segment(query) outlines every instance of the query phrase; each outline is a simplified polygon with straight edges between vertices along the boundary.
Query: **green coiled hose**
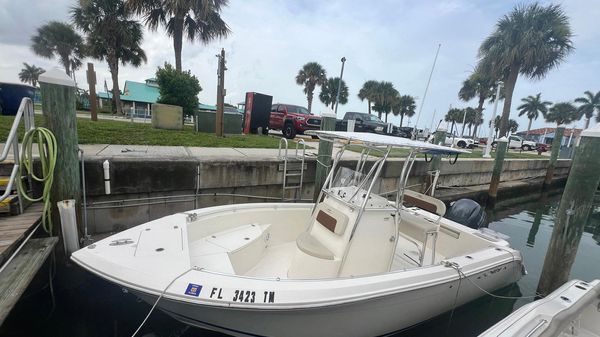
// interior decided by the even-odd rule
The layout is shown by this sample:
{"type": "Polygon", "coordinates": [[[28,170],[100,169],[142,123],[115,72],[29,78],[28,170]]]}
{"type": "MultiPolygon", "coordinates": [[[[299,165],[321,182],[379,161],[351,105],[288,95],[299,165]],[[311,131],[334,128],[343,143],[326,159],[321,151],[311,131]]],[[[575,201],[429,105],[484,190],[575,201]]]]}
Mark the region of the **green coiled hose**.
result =
{"type": "Polygon", "coordinates": [[[53,182],[54,171],[57,158],[57,145],[55,136],[49,129],[42,127],[37,127],[26,132],[22,144],[22,148],[18,178],[18,189],[21,196],[26,199],[32,202],[43,201],[42,226],[47,233],[52,235],[52,225],[51,212],[50,193],[53,182]],[[27,190],[23,184],[22,176],[30,175],[32,179],[43,184],[43,190],[42,194],[39,198],[35,198],[27,194],[27,190]],[[37,176],[34,171],[33,166],[34,160],[32,151],[34,142],[37,142],[39,156],[41,168],[41,176],[37,176]]]}

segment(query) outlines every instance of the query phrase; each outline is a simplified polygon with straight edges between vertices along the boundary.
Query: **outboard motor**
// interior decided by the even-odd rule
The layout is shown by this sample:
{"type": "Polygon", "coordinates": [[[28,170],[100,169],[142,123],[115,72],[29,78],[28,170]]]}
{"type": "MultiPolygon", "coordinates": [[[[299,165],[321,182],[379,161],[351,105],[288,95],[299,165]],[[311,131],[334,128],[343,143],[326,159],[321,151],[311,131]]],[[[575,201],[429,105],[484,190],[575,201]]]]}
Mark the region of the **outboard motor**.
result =
{"type": "Polygon", "coordinates": [[[445,217],[451,220],[471,228],[474,229],[478,229],[485,225],[486,219],[485,209],[475,201],[470,199],[459,199],[451,204],[449,209],[446,213],[445,217]]]}

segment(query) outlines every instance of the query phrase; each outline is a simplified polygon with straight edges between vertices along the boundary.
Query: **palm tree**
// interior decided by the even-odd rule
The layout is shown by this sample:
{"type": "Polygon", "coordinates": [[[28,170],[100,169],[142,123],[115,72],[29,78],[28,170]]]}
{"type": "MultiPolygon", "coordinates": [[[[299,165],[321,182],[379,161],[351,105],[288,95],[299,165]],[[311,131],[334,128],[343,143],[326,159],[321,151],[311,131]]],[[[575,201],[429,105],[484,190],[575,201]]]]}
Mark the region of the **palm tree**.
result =
{"type": "Polygon", "coordinates": [[[576,107],[572,104],[568,102],[562,102],[554,104],[550,109],[548,113],[546,113],[545,118],[547,122],[556,122],[557,126],[570,124],[572,122],[579,119],[581,117],[578,112],[576,107]]]}
{"type": "Polygon", "coordinates": [[[37,29],[37,34],[31,37],[32,45],[32,49],[35,54],[50,59],[55,58],[59,58],[62,65],[65,69],[68,76],[72,76],[75,70],[81,67],[83,55],[83,39],[69,24],[55,21],[51,21],[37,29]]]}
{"type": "MultiPolygon", "coordinates": [[[[324,85],[322,85],[320,94],[319,95],[319,100],[327,106],[331,105],[331,108],[334,109],[336,101],[337,93],[340,80],[338,76],[334,78],[329,78],[324,85]]],[[[340,90],[340,104],[346,104],[348,101],[348,88],[344,80],[342,80],[340,90]]]]}
{"type": "Polygon", "coordinates": [[[30,83],[32,86],[37,87],[38,77],[46,71],[42,68],[38,67],[34,65],[30,65],[24,62],[24,64],[23,62],[24,68],[20,71],[19,75],[19,79],[23,82],[26,83],[30,83]]]}
{"type": "Polygon", "coordinates": [[[461,121],[462,121],[463,111],[462,109],[455,108],[451,108],[444,117],[444,121],[452,123],[450,133],[454,133],[454,128],[455,124],[461,121]]]}
{"type": "Polygon", "coordinates": [[[130,64],[137,68],[146,60],[146,56],[141,47],[143,36],[143,26],[137,21],[131,19],[133,12],[128,8],[123,0],[90,0],[80,2],[78,6],[72,8],[72,16],[75,23],[86,35],[86,44],[89,55],[94,58],[107,61],[111,75],[113,84],[112,95],[113,105],[112,109],[113,113],[123,113],[120,100],[120,94],[118,78],[119,68],[119,62],[123,65],[130,64]]]}
{"type": "Polygon", "coordinates": [[[367,100],[368,104],[368,113],[371,114],[371,105],[374,100],[374,97],[376,93],[376,89],[378,84],[378,82],[374,80],[369,80],[364,83],[362,87],[359,91],[358,96],[361,101],[367,100]]]}
{"type": "Polygon", "coordinates": [[[517,121],[513,119],[509,119],[508,127],[508,131],[510,134],[514,133],[518,131],[519,125],[517,121]]]}
{"type": "MultiPolygon", "coordinates": [[[[465,80],[458,94],[459,99],[467,102],[476,97],[478,98],[478,105],[476,109],[474,119],[478,121],[483,118],[483,106],[486,100],[493,100],[495,95],[496,87],[495,81],[490,77],[480,72],[475,71],[465,80]]],[[[482,122],[480,123],[474,123],[475,126],[473,134],[474,136],[477,132],[477,128],[482,122]]]]}
{"type": "Polygon", "coordinates": [[[595,94],[589,90],[584,93],[584,97],[575,98],[575,102],[583,104],[577,108],[581,116],[585,116],[586,120],[585,129],[589,128],[589,123],[592,117],[593,117],[594,111],[598,111],[598,115],[596,117],[596,121],[600,123],[600,91],[595,94]]]}
{"type": "Polygon", "coordinates": [[[403,120],[405,116],[410,118],[415,115],[416,111],[416,105],[414,97],[407,95],[400,95],[394,102],[392,106],[392,113],[396,116],[400,115],[400,123],[399,125],[401,128],[403,124],[403,120]]]}
{"type": "Polygon", "coordinates": [[[311,112],[312,104],[314,93],[315,88],[317,85],[322,86],[327,82],[326,72],[320,64],[316,62],[309,62],[302,67],[299,71],[296,77],[296,84],[304,86],[304,92],[307,96],[308,107],[308,111],[311,112]]]}
{"type": "Polygon", "coordinates": [[[464,132],[465,126],[469,125],[468,126],[469,130],[469,135],[471,135],[471,133],[473,125],[479,125],[475,123],[478,119],[477,118],[477,112],[474,108],[470,107],[468,107],[464,109],[464,122],[462,127],[461,136],[464,136],[464,132]]]}
{"type": "Polygon", "coordinates": [[[573,49],[571,38],[572,34],[568,18],[564,13],[560,5],[552,5],[544,6],[535,3],[527,5],[518,5],[508,14],[504,16],[498,21],[494,32],[482,42],[478,54],[479,60],[478,69],[492,77],[505,79],[505,99],[501,121],[500,136],[506,135],[514,89],[519,73],[532,79],[541,79],[552,69],[557,67],[573,49]]]}
{"type": "Polygon", "coordinates": [[[231,31],[228,26],[223,20],[220,15],[221,10],[228,5],[228,0],[126,0],[129,6],[138,14],[143,16],[145,23],[151,30],[155,31],[160,26],[165,27],[168,36],[173,38],[173,44],[175,55],[175,66],[178,71],[182,71],[182,62],[181,58],[183,38],[184,32],[190,43],[197,39],[203,43],[207,43],[218,38],[226,38],[231,31]]]}
{"type": "Polygon", "coordinates": [[[539,93],[535,96],[531,95],[520,100],[524,103],[517,108],[519,111],[519,116],[526,115],[529,120],[528,126],[525,139],[529,136],[532,121],[538,118],[540,113],[544,116],[546,114],[550,105],[552,105],[552,102],[546,101],[541,101],[541,93],[539,93]]]}
{"type": "Polygon", "coordinates": [[[399,92],[396,90],[391,82],[382,81],[378,83],[375,89],[375,94],[373,100],[374,104],[372,109],[378,112],[378,116],[381,120],[381,115],[385,113],[385,120],[387,124],[387,116],[391,110],[392,106],[399,95],[399,92]]]}

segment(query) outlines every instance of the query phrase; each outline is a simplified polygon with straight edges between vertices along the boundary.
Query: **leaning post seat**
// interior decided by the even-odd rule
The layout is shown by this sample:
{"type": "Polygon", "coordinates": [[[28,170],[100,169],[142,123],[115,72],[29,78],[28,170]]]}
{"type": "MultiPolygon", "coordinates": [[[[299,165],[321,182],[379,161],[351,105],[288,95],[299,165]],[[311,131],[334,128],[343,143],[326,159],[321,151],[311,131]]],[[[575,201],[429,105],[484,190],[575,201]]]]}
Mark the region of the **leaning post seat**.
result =
{"type": "Polygon", "coordinates": [[[436,222],[429,221],[428,219],[405,212],[402,216],[402,221],[401,225],[410,226],[412,230],[417,230],[417,235],[423,237],[423,243],[420,249],[419,264],[423,266],[424,259],[429,237],[433,237],[432,245],[431,264],[435,264],[435,252],[440,223],[441,219],[446,211],[446,206],[441,200],[418,192],[406,189],[404,193],[403,199],[405,203],[410,204],[439,216],[436,222]]]}
{"type": "Polygon", "coordinates": [[[355,218],[349,219],[348,214],[356,214],[345,211],[339,209],[349,208],[338,201],[328,197],[320,204],[316,208],[307,231],[300,235],[296,241],[297,248],[290,267],[288,271],[288,277],[298,279],[328,278],[337,277],[348,243],[351,229],[348,225],[355,218]]]}

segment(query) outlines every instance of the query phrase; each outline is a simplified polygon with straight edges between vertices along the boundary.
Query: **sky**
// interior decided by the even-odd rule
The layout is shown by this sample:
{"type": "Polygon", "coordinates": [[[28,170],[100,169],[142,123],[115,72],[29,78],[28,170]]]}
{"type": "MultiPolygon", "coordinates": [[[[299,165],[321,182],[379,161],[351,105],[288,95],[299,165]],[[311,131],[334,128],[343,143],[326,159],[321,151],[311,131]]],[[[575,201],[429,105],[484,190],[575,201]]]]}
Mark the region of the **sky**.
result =
{"type": "MultiPolygon", "coordinates": [[[[422,112],[418,124],[419,128],[434,128],[450,107],[476,106],[477,101],[463,102],[458,99],[457,92],[476,64],[478,46],[493,30],[498,19],[518,4],[531,1],[487,0],[386,0],[375,1],[342,0],[263,0],[241,1],[231,0],[221,15],[233,31],[228,38],[207,43],[183,41],[183,67],[197,76],[203,89],[199,96],[201,103],[216,104],[217,54],[224,47],[227,61],[225,84],[227,91],[226,102],[236,104],[244,100],[245,92],[252,91],[272,95],[274,102],[307,105],[303,88],[295,83],[295,76],[304,63],[316,61],[324,67],[329,78],[339,76],[342,56],[347,58],[343,77],[349,88],[349,102],[338,107],[339,119],[347,111],[367,111],[367,103],[357,97],[358,91],[366,80],[391,81],[400,93],[415,96],[419,110],[422,104],[422,112]],[[441,47],[428,92],[424,95],[438,43],[441,47]]],[[[542,98],[553,102],[572,101],[586,90],[597,92],[600,88],[597,78],[600,73],[600,31],[597,27],[597,19],[600,15],[600,0],[566,0],[540,3],[560,3],[571,21],[575,50],[558,68],[553,70],[542,80],[532,81],[520,75],[515,90],[511,115],[520,125],[520,130],[527,129],[527,119],[518,116],[517,108],[521,98],[541,92],[542,98]]],[[[69,11],[77,0],[0,0],[0,82],[19,82],[18,75],[24,61],[48,69],[61,66],[57,60],[45,59],[33,54],[29,40],[38,27],[49,21],[70,21],[69,11]]],[[[145,30],[143,46],[149,61],[140,67],[120,66],[119,82],[122,90],[125,80],[140,81],[154,76],[157,68],[167,62],[174,64],[172,40],[160,29],[154,32],[145,30]]],[[[112,87],[110,74],[106,62],[85,59],[95,65],[98,83],[97,90],[102,90],[104,79],[112,87]]],[[[317,87],[313,104],[313,114],[327,112],[328,108],[319,101],[317,87]]],[[[78,83],[85,88],[85,71],[82,67],[76,74],[78,83]]],[[[484,112],[485,126],[491,115],[493,105],[487,105],[484,112]]],[[[542,117],[533,122],[532,128],[547,126],[542,117]]],[[[398,125],[399,118],[390,116],[389,121],[398,125]]],[[[571,126],[583,127],[583,120],[571,126]]],[[[409,121],[411,127],[416,121],[416,116],[409,121]]]]}

